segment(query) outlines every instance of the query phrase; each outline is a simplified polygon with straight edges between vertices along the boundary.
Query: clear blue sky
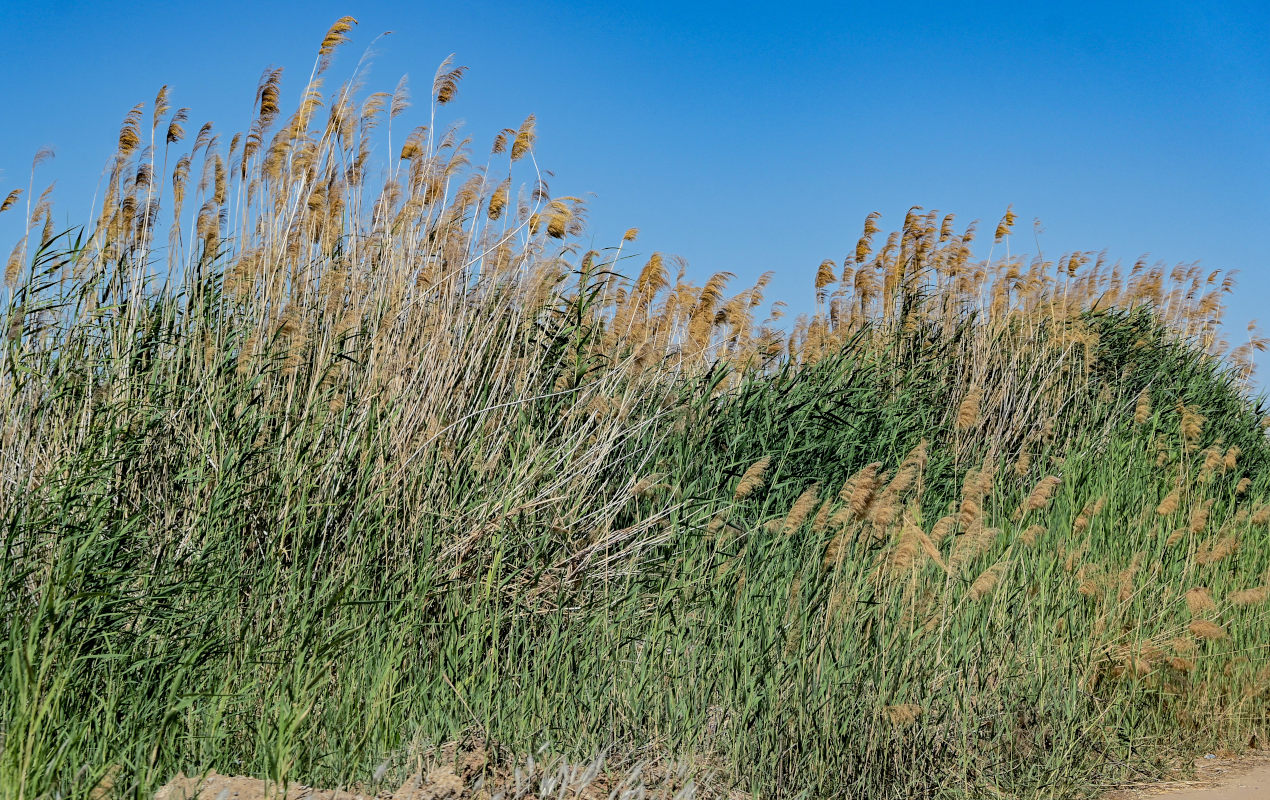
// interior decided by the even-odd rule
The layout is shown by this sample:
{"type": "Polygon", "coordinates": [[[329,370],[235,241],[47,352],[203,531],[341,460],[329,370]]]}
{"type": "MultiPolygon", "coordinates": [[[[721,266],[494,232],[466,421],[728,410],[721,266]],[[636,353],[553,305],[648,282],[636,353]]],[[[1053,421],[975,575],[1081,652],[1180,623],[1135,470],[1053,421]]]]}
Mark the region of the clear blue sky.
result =
{"type": "MultiPolygon", "coordinates": [[[[1270,288],[1270,5],[1263,2],[986,4],[982,3],[738,3],[324,2],[280,4],[225,1],[212,3],[5,3],[0,89],[0,187],[25,186],[31,154],[47,143],[58,155],[42,174],[58,180],[59,219],[81,221],[126,109],[170,83],[175,104],[192,107],[194,125],[211,118],[222,132],[246,127],[259,73],[270,64],[285,66],[284,97],[295,99],[326,27],[344,13],[361,23],[331,73],[341,78],[377,33],[395,31],[377,44],[371,86],[389,91],[404,72],[423,97],[438,62],[451,52],[471,69],[452,108],[482,149],[498,129],[538,115],[538,157],[556,194],[591,194],[591,223],[598,243],[609,244],[629,225],[641,228],[640,247],[683,255],[696,275],[727,268],[745,281],[770,268],[778,271],[769,296],[802,306],[819,261],[840,258],[854,245],[865,213],[880,210],[887,230],[915,203],[993,225],[1012,202],[1025,232],[1032,217],[1042,218],[1046,255],[1072,249],[1103,250],[1127,263],[1148,252],[1154,259],[1241,270],[1240,290],[1230,301],[1233,332],[1262,311],[1270,288]]],[[[17,214],[0,216],[0,236],[12,245],[17,214]]]]}

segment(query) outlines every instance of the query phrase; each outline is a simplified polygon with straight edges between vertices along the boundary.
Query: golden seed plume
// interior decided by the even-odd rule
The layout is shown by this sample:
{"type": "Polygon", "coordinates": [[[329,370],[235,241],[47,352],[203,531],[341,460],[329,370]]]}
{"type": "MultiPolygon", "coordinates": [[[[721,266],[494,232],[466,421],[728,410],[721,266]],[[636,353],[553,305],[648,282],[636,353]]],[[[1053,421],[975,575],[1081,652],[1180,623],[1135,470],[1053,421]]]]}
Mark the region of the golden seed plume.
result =
{"type": "Polygon", "coordinates": [[[439,105],[443,105],[453,100],[457,94],[458,84],[468,69],[465,65],[450,69],[454,57],[452,53],[440,65],[434,78],[433,89],[434,98],[439,105]]]}
{"type": "Polygon", "coordinates": [[[32,170],[34,170],[54,157],[54,150],[48,146],[42,146],[36,153],[32,161],[32,170]]]}
{"type": "Polygon", "coordinates": [[[1233,605],[1238,606],[1243,606],[1262,605],[1270,596],[1270,586],[1265,585],[1248,589],[1231,592],[1227,597],[1228,601],[1233,605]]]}
{"type": "Polygon", "coordinates": [[[1196,587],[1191,589],[1183,596],[1189,613],[1193,617],[1198,617],[1216,608],[1216,603],[1208,587],[1196,587]]]}
{"type": "Polygon", "coordinates": [[[189,108],[180,108],[173,115],[169,122],[165,138],[165,142],[170,145],[180,142],[185,137],[185,130],[184,125],[188,120],[189,108]]]}
{"type": "Polygon", "coordinates": [[[749,467],[741,477],[734,494],[734,499],[739,500],[749,496],[761,486],[765,479],[765,475],[771,460],[770,456],[764,456],[749,467]]]}
{"type": "Polygon", "coordinates": [[[325,57],[329,56],[341,45],[349,41],[348,33],[357,24],[357,20],[351,16],[343,16],[334,23],[325,35],[319,48],[319,55],[325,57]]]}
{"type": "Polygon", "coordinates": [[[1144,389],[1138,396],[1136,403],[1134,417],[1135,422],[1139,424],[1144,424],[1150,418],[1151,412],[1151,400],[1149,391],[1144,389]]]}
{"type": "Polygon", "coordinates": [[[839,498],[847,503],[852,514],[858,519],[863,519],[868,512],[873,502],[876,491],[880,482],[878,472],[881,466],[881,462],[875,462],[866,466],[845,484],[839,498]]]}
{"type": "Polygon", "coordinates": [[[857,263],[863,264],[872,252],[872,238],[878,232],[877,219],[881,217],[881,213],[876,211],[870,213],[866,216],[863,233],[857,244],[855,252],[855,259],[857,263]]]}
{"type": "Polygon", "coordinates": [[[937,544],[947,537],[955,528],[958,521],[957,516],[953,515],[947,515],[937,520],[931,531],[930,538],[937,544]]]}
{"type": "Polygon", "coordinates": [[[641,497],[647,495],[653,490],[661,485],[665,477],[663,474],[652,474],[641,479],[634,484],[630,493],[636,497],[641,497]]]}
{"type": "Polygon", "coordinates": [[[1015,474],[1022,477],[1027,475],[1031,468],[1033,457],[1027,450],[1021,451],[1013,467],[1015,474]]]}
{"type": "Polygon", "coordinates": [[[1022,519],[1026,514],[1035,511],[1043,510],[1049,503],[1061,482],[1060,478],[1056,476],[1047,476],[1038,482],[1028,496],[1016,511],[1014,516],[1016,520],[1022,519]]]}
{"type": "Polygon", "coordinates": [[[1214,500],[1209,499],[1192,510],[1189,521],[1188,528],[1192,534],[1198,534],[1202,532],[1207,525],[1211,510],[1214,500]]]}
{"type": "Polygon", "coordinates": [[[638,228],[629,228],[624,233],[622,239],[623,242],[631,242],[636,240],[639,232],[638,228]]]}
{"type": "Polygon", "coordinates": [[[781,532],[785,535],[793,533],[808,519],[819,501],[820,484],[813,484],[798,497],[781,525],[781,532]]]}
{"type": "Polygon", "coordinates": [[[1226,638],[1228,634],[1224,627],[1214,622],[1200,619],[1192,621],[1187,629],[1195,636],[1200,639],[1209,640],[1218,640],[1226,638]]]}
{"type": "Polygon", "coordinates": [[[1046,527],[1039,524],[1035,524],[1030,526],[1020,535],[1020,539],[1028,546],[1034,546],[1039,539],[1046,531],[1046,527]]]}
{"type": "Polygon", "coordinates": [[[977,387],[970,390],[958,406],[956,414],[956,427],[960,430],[967,430],[973,427],[979,422],[980,408],[983,397],[983,390],[977,387]]]}
{"type": "Polygon", "coordinates": [[[507,178],[500,184],[490,196],[487,211],[488,217],[493,220],[498,220],[509,203],[510,178],[507,178]]]}
{"type": "Polygon", "coordinates": [[[1008,206],[1004,216],[999,223],[994,234],[994,240],[999,243],[1006,236],[1010,233],[1018,216],[1012,210],[1012,206],[1008,206]]]}
{"type": "Polygon", "coordinates": [[[1180,672],[1191,672],[1195,667],[1194,662],[1189,659],[1178,656],[1173,656],[1166,660],[1170,667],[1180,672]]]}
{"type": "Polygon", "coordinates": [[[1156,512],[1159,516],[1168,516],[1176,512],[1180,503],[1180,489],[1176,488],[1169,492],[1157,507],[1156,512]]]}
{"type": "Polygon", "coordinates": [[[998,584],[1006,566],[1003,561],[990,567],[980,574],[971,585],[969,592],[971,599],[979,600],[991,594],[998,584]]]}
{"type": "Polygon", "coordinates": [[[915,723],[923,713],[922,706],[915,704],[887,705],[884,710],[886,718],[889,723],[898,727],[906,727],[915,723]]]}
{"type": "Polygon", "coordinates": [[[410,94],[407,76],[403,75],[399,80],[392,96],[389,108],[389,118],[394,119],[410,107],[410,94]]]}
{"type": "Polygon", "coordinates": [[[820,263],[814,284],[816,289],[820,289],[824,288],[837,280],[836,271],[836,263],[831,259],[825,259],[820,263]]]}
{"type": "Polygon", "coordinates": [[[1204,417],[1199,414],[1197,410],[1188,406],[1184,406],[1182,410],[1181,423],[1181,429],[1186,442],[1192,444],[1198,441],[1201,435],[1204,422],[1204,417]]]}
{"type": "Polygon", "coordinates": [[[516,161],[528,154],[532,148],[535,138],[536,117],[531,114],[526,119],[517,132],[512,144],[510,156],[512,161],[516,161]]]}
{"type": "Polygon", "coordinates": [[[1211,565],[1221,561],[1236,551],[1239,545],[1238,538],[1234,533],[1224,536],[1214,537],[1202,544],[1198,550],[1195,557],[1197,562],[1204,565],[1211,565]]]}
{"type": "Polygon", "coordinates": [[[0,213],[6,211],[13,206],[23,191],[22,189],[14,189],[7,195],[3,202],[0,202],[0,213]]]}
{"type": "Polygon", "coordinates": [[[137,104],[126,116],[121,126],[118,141],[119,155],[127,156],[137,149],[141,143],[140,126],[144,104],[137,104]]]}
{"type": "Polygon", "coordinates": [[[157,129],[159,118],[167,114],[170,109],[169,98],[169,87],[165,84],[160,89],[156,97],[153,111],[152,124],[152,129],[157,129]]]}

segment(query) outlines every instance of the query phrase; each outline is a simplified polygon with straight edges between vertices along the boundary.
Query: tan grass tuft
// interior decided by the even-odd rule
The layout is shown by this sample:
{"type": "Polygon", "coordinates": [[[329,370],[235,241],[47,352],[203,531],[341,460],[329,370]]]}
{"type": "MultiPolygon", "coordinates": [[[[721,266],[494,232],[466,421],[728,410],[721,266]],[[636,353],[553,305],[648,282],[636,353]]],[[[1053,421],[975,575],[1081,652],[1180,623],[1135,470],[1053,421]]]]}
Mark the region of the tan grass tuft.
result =
{"type": "Polygon", "coordinates": [[[1214,501],[1215,500],[1209,499],[1193,509],[1189,519],[1188,530],[1193,534],[1199,534],[1206,528],[1214,501]]]}
{"type": "Polygon", "coordinates": [[[23,191],[21,188],[12,190],[0,204],[0,214],[12,207],[23,191]]]}
{"type": "Polygon", "coordinates": [[[434,78],[433,89],[434,98],[439,106],[451,102],[457,94],[459,82],[468,69],[465,65],[453,68],[449,68],[452,63],[453,55],[445,59],[439,67],[434,78]]]}
{"type": "Polygon", "coordinates": [[[125,117],[119,132],[118,146],[120,155],[127,156],[137,149],[141,144],[140,124],[142,119],[143,104],[137,104],[125,117]]]}
{"type": "Polygon", "coordinates": [[[791,534],[803,525],[817,506],[820,500],[819,496],[820,484],[816,483],[803,492],[794,503],[781,526],[781,532],[785,535],[791,534]]]}
{"type": "Polygon", "coordinates": [[[847,503],[852,514],[858,519],[863,519],[869,511],[880,483],[878,472],[881,466],[880,462],[875,462],[866,466],[846,483],[839,495],[839,499],[847,503]]]}
{"type": "Polygon", "coordinates": [[[648,495],[656,488],[660,488],[665,477],[663,474],[652,474],[637,481],[633,486],[631,490],[631,494],[636,497],[642,497],[648,495]]]}
{"type": "Polygon", "coordinates": [[[991,594],[997,586],[1006,568],[1005,562],[999,562],[982,572],[973,582],[969,590],[969,596],[974,600],[979,600],[991,594]]]}
{"type": "Polygon", "coordinates": [[[1200,639],[1209,640],[1219,640],[1227,637],[1228,634],[1224,627],[1212,621],[1200,619],[1190,623],[1188,630],[1195,636],[1200,639]]]}
{"type": "Polygon", "coordinates": [[[1015,474],[1020,477],[1026,476],[1031,468],[1033,457],[1027,450],[1021,451],[1013,467],[1015,474]]]}
{"type": "Polygon", "coordinates": [[[1191,617],[1198,617],[1215,609],[1217,605],[1208,587],[1196,587],[1189,590],[1183,597],[1191,617]]]}
{"type": "Polygon", "coordinates": [[[1181,429],[1184,438],[1187,443],[1192,444],[1196,443],[1202,434],[1203,425],[1205,421],[1204,417],[1199,414],[1197,410],[1189,406],[1182,406],[1181,429]]]}
{"type": "Polygon", "coordinates": [[[964,431],[973,428],[979,421],[983,396],[983,390],[977,387],[970,390],[958,406],[955,420],[957,429],[964,431]]]}
{"type": "Polygon", "coordinates": [[[734,494],[734,499],[739,500],[746,498],[763,485],[766,473],[771,461],[770,456],[764,456],[749,467],[741,477],[734,494]]]}
{"type": "Polygon", "coordinates": [[[931,531],[930,536],[931,540],[937,544],[953,532],[958,522],[956,515],[948,515],[938,519],[931,531]]]}
{"type": "Polygon", "coordinates": [[[1264,585],[1253,588],[1231,592],[1226,599],[1233,605],[1241,607],[1259,605],[1263,604],[1270,596],[1270,586],[1264,585]]]}
{"type": "Polygon", "coordinates": [[[319,56],[329,56],[341,45],[349,41],[348,33],[357,24],[357,20],[351,16],[343,16],[334,23],[325,35],[319,48],[319,56]]]}
{"type": "Polygon", "coordinates": [[[1019,520],[1031,512],[1043,510],[1049,503],[1061,482],[1060,478],[1056,476],[1047,476],[1039,481],[1024,501],[1015,512],[1014,519],[1019,520]]]}
{"type": "Polygon", "coordinates": [[[916,704],[899,704],[885,707],[885,715],[889,723],[901,727],[905,727],[913,724],[921,717],[923,710],[921,706],[916,704]]]}
{"type": "Polygon", "coordinates": [[[1151,413],[1151,400],[1149,391],[1144,389],[1138,396],[1135,407],[1134,419],[1137,424],[1144,424],[1149,420],[1151,413]]]}
{"type": "Polygon", "coordinates": [[[516,161],[528,154],[532,149],[535,138],[536,118],[532,113],[526,119],[516,133],[512,144],[510,156],[512,161],[516,161]]]}
{"type": "Polygon", "coordinates": [[[1023,543],[1029,546],[1034,546],[1040,538],[1047,530],[1045,526],[1040,524],[1033,524],[1023,531],[1020,538],[1023,543]]]}
{"type": "Polygon", "coordinates": [[[999,530],[977,524],[954,541],[954,546],[949,561],[949,566],[954,570],[959,571],[968,565],[976,558],[990,549],[1000,534],[999,530]]]}
{"type": "Polygon", "coordinates": [[[1211,538],[1202,544],[1196,554],[1196,561],[1201,564],[1208,565],[1218,563],[1236,551],[1239,545],[1238,538],[1234,533],[1223,536],[1211,538]]]}
{"type": "Polygon", "coordinates": [[[1156,512],[1159,516],[1168,516],[1176,512],[1180,503],[1180,489],[1175,488],[1165,497],[1157,507],[1156,512]]]}

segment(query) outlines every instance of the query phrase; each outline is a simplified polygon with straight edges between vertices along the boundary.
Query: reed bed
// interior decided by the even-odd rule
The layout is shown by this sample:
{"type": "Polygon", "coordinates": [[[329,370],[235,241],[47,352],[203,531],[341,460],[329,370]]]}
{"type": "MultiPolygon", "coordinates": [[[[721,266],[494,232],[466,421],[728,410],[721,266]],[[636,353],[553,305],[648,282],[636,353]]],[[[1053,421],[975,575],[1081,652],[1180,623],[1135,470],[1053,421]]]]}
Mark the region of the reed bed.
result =
{"type": "Polygon", "coordinates": [[[579,198],[552,194],[535,159],[533,117],[499,131],[485,149],[442,121],[466,70],[443,61],[425,103],[412,105],[408,87],[367,93],[360,63],[347,82],[324,94],[336,55],[355,29],[348,17],[329,29],[294,109],[284,113],[282,70],[264,72],[246,133],[225,135],[171,105],[167,90],[125,115],[96,218],[67,232],[55,229],[51,193],[11,192],[3,206],[27,219],[4,272],[0,450],[3,614],[10,643],[0,675],[0,793],[13,798],[147,796],[176,773],[208,769],[327,787],[396,785],[413,774],[409,754],[475,740],[587,764],[603,752],[617,771],[671,762],[697,794],[787,797],[1073,796],[1167,771],[1180,753],[1265,742],[1270,702],[1270,455],[1264,406],[1247,389],[1261,337],[1231,348],[1220,339],[1225,275],[1139,264],[1124,270],[1089,252],[1027,262],[1009,255],[1013,210],[996,225],[987,259],[974,256],[975,227],[916,207],[883,243],[874,214],[848,256],[813,270],[811,313],[791,321],[760,311],[770,276],[736,292],[726,272],[693,284],[681,263],[659,253],[636,259],[637,230],[599,251],[580,246],[587,210],[579,198]]]}

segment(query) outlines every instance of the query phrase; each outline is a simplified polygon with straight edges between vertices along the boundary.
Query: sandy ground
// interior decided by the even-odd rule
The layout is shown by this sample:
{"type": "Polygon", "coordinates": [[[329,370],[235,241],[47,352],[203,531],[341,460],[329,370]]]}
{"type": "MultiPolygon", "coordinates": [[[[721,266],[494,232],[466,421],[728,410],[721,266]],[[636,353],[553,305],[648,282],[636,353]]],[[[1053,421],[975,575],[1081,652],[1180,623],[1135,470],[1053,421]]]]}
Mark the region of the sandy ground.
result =
{"type": "MultiPolygon", "coordinates": [[[[591,765],[569,764],[562,761],[543,763],[529,759],[524,762],[494,766],[483,745],[458,749],[454,744],[445,746],[443,760],[424,767],[398,788],[385,787],[377,793],[373,790],[330,790],[290,784],[285,793],[279,787],[254,778],[224,775],[212,771],[200,776],[177,775],[156,793],[155,800],[493,800],[496,796],[506,800],[528,800],[541,797],[567,797],[571,800],[608,800],[613,797],[639,797],[648,800],[671,800],[683,787],[683,774],[668,770],[641,769],[625,774],[612,774],[603,769],[601,761],[591,765]]],[[[697,797],[720,797],[720,792],[696,792],[697,797]]]]}
{"type": "Polygon", "coordinates": [[[1167,800],[1270,800],[1270,753],[1263,751],[1235,758],[1197,759],[1196,764],[1196,778],[1192,781],[1151,784],[1108,794],[1106,800],[1151,800],[1158,797],[1167,800]]]}
{"type": "MultiPolygon", "coordinates": [[[[497,780],[487,787],[482,780],[474,780],[486,764],[483,755],[471,753],[452,767],[445,766],[417,775],[395,791],[376,794],[317,789],[292,785],[285,794],[257,779],[223,775],[213,772],[201,777],[177,776],[156,794],[156,800],[490,800],[492,794],[515,800],[537,797],[545,785],[510,787],[497,780]]],[[[1255,751],[1248,755],[1196,760],[1196,777],[1191,780],[1145,784],[1108,793],[1105,800],[1270,800],[1270,751],[1255,751]]],[[[611,796],[612,785],[602,777],[596,776],[575,783],[563,775],[554,788],[565,788],[568,796],[588,800],[599,800],[611,796]]],[[[669,798],[673,792],[654,790],[643,796],[669,798]]]]}

